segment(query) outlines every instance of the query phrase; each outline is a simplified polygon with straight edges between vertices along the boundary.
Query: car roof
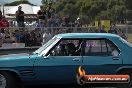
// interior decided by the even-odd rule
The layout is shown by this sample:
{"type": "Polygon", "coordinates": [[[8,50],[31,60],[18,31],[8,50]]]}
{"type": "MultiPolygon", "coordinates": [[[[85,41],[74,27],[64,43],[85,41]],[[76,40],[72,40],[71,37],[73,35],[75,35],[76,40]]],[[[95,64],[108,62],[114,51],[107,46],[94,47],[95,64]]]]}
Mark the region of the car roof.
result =
{"type": "Polygon", "coordinates": [[[55,36],[57,37],[62,38],[116,38],[114,39],[119,38],[119,36],[115,34],[105,33],[67,33],[63,34],[59,34],[55,36]]]}

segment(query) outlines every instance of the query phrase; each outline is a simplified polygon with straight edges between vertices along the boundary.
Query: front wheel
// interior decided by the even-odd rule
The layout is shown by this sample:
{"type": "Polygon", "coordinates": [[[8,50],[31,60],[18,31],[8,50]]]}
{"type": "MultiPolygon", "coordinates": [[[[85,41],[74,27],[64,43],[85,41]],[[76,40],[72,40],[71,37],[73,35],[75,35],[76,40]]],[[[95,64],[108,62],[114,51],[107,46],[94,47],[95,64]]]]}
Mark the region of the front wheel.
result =
{"type": "Polygon", "coordinates": [[[0,72],[0,88],[19,88],[17,86],[18,82],[16,81],[15,77],[12,77],[14,76],[7,72],[0,72]]]}
{"type": "Polygon", "coordinates": [[[84,76],[82,76],[76,75],[77,83],[78,85],[82,86],[86,84],[86,80],[84,76]]]}

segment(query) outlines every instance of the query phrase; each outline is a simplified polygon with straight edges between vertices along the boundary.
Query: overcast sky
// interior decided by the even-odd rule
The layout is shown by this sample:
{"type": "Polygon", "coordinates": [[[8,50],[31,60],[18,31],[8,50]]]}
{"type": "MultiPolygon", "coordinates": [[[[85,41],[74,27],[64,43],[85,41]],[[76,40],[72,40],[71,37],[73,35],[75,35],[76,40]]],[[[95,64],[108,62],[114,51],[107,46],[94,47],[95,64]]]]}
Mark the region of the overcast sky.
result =
{"type": "Polygon", "coordinates": [[[41,1],[43,0],[27,0],[30,2],[36,5],[37,3],[37,5],[41,5],[41,1]]]}
{"type": "MultiPolygon", "coordinates": [[[[41,1],[43,0],[27,0],[30,2],[36,5],[41,5],[41,1]]],[[[0,3],[7,3],[15,1],[18,1],[16,0],[0,0],[0,3]]]]}

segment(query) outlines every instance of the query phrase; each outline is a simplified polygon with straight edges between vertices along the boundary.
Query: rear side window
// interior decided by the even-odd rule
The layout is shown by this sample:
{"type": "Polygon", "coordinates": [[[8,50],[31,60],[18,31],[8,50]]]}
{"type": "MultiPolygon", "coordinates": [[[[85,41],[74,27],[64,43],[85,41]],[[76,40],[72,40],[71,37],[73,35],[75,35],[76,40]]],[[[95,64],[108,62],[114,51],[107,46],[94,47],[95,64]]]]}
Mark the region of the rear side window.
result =
{"type": "Polygon", "coordinates": [[[92,39],[94,40],[89,39],[91,40],[87,39],[85,43],[85,56],[118,56],[119,55],[119,51],[117,47],[110,41],[106,39],[92,39]]]}

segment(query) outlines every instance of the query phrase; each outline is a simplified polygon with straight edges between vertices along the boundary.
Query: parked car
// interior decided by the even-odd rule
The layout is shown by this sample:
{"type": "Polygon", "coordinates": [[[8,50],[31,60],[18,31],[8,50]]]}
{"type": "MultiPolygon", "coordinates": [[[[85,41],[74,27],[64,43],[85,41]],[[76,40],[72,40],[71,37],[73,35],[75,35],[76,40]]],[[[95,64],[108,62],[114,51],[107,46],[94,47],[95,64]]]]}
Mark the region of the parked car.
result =
{"type": "MultiPolygon", "coordinates": [[[[52,84],[76,84],[77,82],[76,76],[77,74],[77,70],[79,66],[83,66],[83,68],[85,68],[86,73],[91,74],[99,74],[97,75],[103,74],[107,75],[112,74],[129,74],[131,79],[132,77],[132,44],[128,43],[127,41],[123,39],[119,36],[114,34],[104,33],[67,33],[65,34],[59,34],[55,36],[44,45],[40,48],[31,54],[14,54],[4,55],[0,56],[0,88],[16,88],[16,86],[20,86],[20,84],[27,85],[31,85],[52,84]]],[[[132,82],[130,79],[130,83],[132,82]]]]}

